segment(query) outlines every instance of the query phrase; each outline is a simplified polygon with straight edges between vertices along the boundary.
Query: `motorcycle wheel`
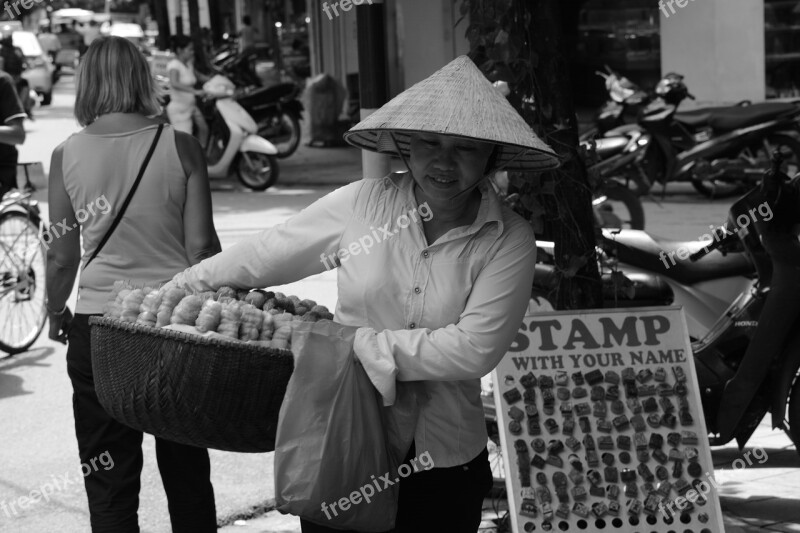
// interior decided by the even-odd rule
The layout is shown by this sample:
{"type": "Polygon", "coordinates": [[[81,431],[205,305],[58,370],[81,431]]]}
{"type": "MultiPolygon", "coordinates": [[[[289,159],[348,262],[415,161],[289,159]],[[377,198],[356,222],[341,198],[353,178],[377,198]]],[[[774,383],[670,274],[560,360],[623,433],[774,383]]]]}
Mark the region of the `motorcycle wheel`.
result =
{"type": "Polygon", "coordinates": [[[788,405],[788,430],[789,436],[795,444],[795,451],[800,454],[800,378],[796,378],[790,394],[788,405]]]}
{"type": "Polygon", "coordinates": [[[236,170],[240,181],[247,187],[255,191],[262,191],[267,189],[276,183],[279,175],[279,169],[277,161],[273,156],[261,153],[253,152],[246,152],[241,154],[236,163],[236,170]]]}
{"type": "Polygon", "coordinates": [[[645,216],[643,207],[639,198],[635,192],[615,182],[609,181],[600,192],[601,196],[605,196],[606,200],[595,207],[599,224],[602,228],[619,229],[630,229],[643,230],[645,225],[645,216]]]}
{"type": "Polygon", "coordinates": [[[259,123],[259,127],[258,134],[273,143],[276,147],[278,151],[277,157],[282,159],[291,156],[297,149],[301,140],[301,128],[298,116],[284,112],[278,117],[268,119],[259,123]]]}
{"type": "MultiPolygon", "coordinates": [[[[737,159],[743,159],[754,162],[766,171],[770,166],[772,153],[779,149],[785,158],[786,172],[792,178],[800,169],[800,142],[788,135],[782,134],[775,134],[768,137],[760,144],[745,148],[737,155],[737,159]]],[[[754,185],[756,181],[748,180],[742,180],[696,179],[692,177],[692,184],[697,191],[709,198],[725,198],[741,194],[754,185]]]]}

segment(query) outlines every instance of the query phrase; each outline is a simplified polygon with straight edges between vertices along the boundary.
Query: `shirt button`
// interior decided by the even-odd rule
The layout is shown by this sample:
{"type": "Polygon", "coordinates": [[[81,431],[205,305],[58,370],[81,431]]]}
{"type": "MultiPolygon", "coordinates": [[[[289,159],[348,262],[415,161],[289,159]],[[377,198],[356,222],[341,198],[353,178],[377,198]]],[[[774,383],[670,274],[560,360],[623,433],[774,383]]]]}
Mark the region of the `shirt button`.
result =
{"type": "Polygon", "coordinates": [[[422,290],[418,287],[414,287],[416,288],[414,289],[415,293],[419,294],[421,291],[422,290]]]}
{"type": "Polygon", "coordinates": [[[423,257],[427,258],[429,256],[429,252],[427,251],[423,251],[422,254],[423,257]]]}
{"type": "Polygon", "coordinates": [[[412,322],[409,326],[410,329],[414,329],[416,326],[416,324],[412,322]]]}

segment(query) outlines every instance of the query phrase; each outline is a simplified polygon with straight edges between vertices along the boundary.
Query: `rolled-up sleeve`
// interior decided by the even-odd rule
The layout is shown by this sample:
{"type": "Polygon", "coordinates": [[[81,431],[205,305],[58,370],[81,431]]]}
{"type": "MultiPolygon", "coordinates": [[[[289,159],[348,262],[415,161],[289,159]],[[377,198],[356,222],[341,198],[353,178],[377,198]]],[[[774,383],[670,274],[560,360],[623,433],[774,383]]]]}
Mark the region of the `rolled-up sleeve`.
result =
{"type": "MultiPolygon", "coordinates": [[[[493,369],[503,357],[518,331],[529,302],[536,257],[535,237],[529,227],[517,226],[514,238],[509,238],[478,274],[458,322],[439,329],[395,330],[376,331],[371,328],[360,328],[357,333],[354,348],[357,355],[367,369],[380,367],[384,376],[388,375],[386,368],[396,369],[396,379],[402,381],[449,381],[479,378],[493,369]]],[[[391,391],[381,391],[385,398],[393,396],[391,391]]]]}
{"type": "Polygon", "coordinates": [[[176,275],[172,280],[177,286],[196,291],[215,290],[223,286],[244,289],[277,285],[293,282],[333,267],[333,260],[344,232],[353,215],[353,207],[364,181],[360,181],[340,188],[321,198],[285,222],[239,242],[220,253],[176,275]]]}

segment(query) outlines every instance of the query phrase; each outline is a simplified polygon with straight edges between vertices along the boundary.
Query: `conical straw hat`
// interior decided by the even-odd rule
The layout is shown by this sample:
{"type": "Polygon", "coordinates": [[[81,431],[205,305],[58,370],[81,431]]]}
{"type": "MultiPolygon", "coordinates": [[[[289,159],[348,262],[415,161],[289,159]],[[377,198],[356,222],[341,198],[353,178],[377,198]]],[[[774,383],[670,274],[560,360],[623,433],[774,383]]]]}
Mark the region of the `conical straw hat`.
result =
{"type": "Polygon", "coordinates": [[[452,135],[501,145],[496,167],[511,170],[541,171],[556,168],[560,163],[554,151],[536,135],[524,120],[467,56],[460,56],[426,79],[410,87],[345,133],[344,140],[361,149],[381,152],[396,151],[392,136],[405,157],[409,157],[410,133],[423,132],[452,135]]]}

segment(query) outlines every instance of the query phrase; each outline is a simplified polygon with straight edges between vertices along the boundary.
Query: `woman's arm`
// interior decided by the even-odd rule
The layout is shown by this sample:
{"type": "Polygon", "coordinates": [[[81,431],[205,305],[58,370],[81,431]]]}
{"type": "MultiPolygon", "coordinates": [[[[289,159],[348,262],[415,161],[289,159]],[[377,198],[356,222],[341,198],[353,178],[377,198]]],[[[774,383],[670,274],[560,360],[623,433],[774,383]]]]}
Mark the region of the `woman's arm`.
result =
{"type": "Polygon", "coordinates": [[[186,254],[190,264],[194,265],[206,258],[213,256],[221,251],[221,246],[214,225],[211,195],[206,163],[202,150],[196,138],[186,133],[176,131],[175,135],[177,151],[187,177],[186,200],[183,216],[186,254]]]}
{"type": "Polygon", "coordinates": [[[0,117],[4,117],[0,122],[0,143],[12,145],[24,144],[26,133],[23,126],[23,120],[26,115],[15,88],[7,77],[0,77],[0,117]]]}
{"type": "Polygon", "coordinates": [[[536,257],[535,239],[529,227],[524,227],[524,238],[517,238],[514,243],[501,248],[479,274],[473,286],[465,307],[457,323],[438,329],[385,330],[377,333],[373,328],[360,328],[356,334],[354,350],[367,368],[383,367],[397,371],[396,378],[401,381],[448,381],[480,378],[493,369],[503,357],[518,331],[529,302],[536,257]]]}
{"type": "MultiPolygon", "coordinates": [[[[78,225],[72,205],[64,185],[62,170],[63,144],[52,153],[49,180],[48,198],[49,206],[49,216],[52,226],[49,241],[46,245],[47,251],[46,285],[47,303],[49,311],[58,311],[64,308],[73,288],[80,264],[81,255],[78,225]],[[65,228],[72,228],[68,232],[65,228]]],[[[47,237],[43,241],[48,242],[47,237]]]]}
{"type": "Polygon", "coordinates": [[[4,144],[15,145],[23,144],[26,137],[26,133],[23,126],[23,118],[16,118],[9,121],[4,125],[0,125],[0,143],[4,144]]]}
{"type": "Polygon", "coordinates": [[[171,283],[195,291],[216,290],[223,286],[245,289],[271,286],[293,282],[324,271],[326,267],[324,260],[337,251],[343,234],[353,215],[355,201],[363,185],[371,180],[363,180],[340,188],[318,200],[285,222],[244,240],[216,255],[175,276],[171,283]]]}

